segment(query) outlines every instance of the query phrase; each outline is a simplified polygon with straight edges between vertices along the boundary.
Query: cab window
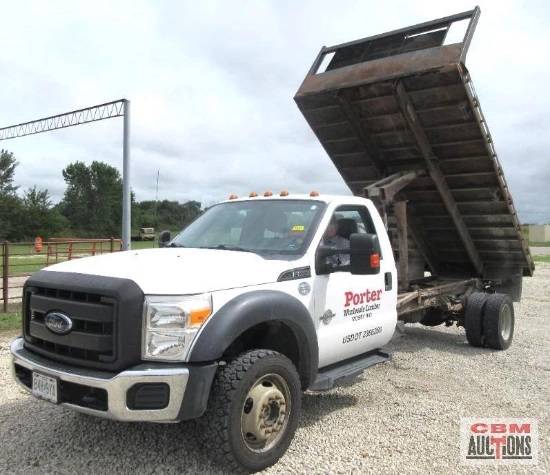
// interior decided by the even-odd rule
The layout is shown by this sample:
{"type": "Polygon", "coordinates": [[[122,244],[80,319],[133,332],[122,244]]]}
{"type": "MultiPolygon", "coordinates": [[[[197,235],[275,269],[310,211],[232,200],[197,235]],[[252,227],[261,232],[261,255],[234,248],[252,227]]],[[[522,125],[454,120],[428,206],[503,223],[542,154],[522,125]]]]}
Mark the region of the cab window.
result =
{"type": "Polygon", "coordinates": [[[316,230],[326,205],[322,202],[311,200],[267,200],[259,199],[233,202],[226,202],[213,206],[173,239],[170,245],[177,247],[204,248],[254,252],[259,254],[280,255],[299,255],[304,253],[316,230]]]}
{"type": "Polygon", "coordinates": [[[320,245],[338,250],[342,250],[344,252],[330,255],[325,258],[325,263],[330,271],[348,271],[350,264],[350,235],[356,233],[375,233],[375,228],[367,208],[363,206],[340,206],[334,212],[322,238],[320,245]]]}

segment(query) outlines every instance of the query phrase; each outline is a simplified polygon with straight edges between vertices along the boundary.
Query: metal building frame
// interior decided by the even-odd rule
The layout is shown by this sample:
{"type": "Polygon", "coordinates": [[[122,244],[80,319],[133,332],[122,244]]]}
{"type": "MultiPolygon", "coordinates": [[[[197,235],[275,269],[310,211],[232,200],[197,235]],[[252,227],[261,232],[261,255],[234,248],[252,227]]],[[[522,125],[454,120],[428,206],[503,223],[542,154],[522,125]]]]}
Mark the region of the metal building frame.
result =
{"type": "Polygon", "coordinates": [[[130,101],[126,99],[121,99],[40,119],[0,128],[0,141],[17,138],[98,121],[118,117],[123,117],[123,200],[122,209],[122,245],[124,250],[130,249],[131,243],[131,199],[130,176],[130,153],[129,149],[130,133],[130,101]]]}

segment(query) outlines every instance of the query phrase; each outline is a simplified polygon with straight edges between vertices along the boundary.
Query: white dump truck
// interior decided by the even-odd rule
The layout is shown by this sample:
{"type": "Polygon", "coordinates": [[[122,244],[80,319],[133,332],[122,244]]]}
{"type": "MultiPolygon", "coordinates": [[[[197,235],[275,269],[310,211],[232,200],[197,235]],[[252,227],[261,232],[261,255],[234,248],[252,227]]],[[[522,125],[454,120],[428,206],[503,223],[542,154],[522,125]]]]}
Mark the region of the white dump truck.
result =
{"type": "Polygon", "coordinates": [[[505,350],[512,342],[514,326],[513,300],[520,299],[522,276],[532,274],[534,266],[520,229],[510,196],[463,60],[478,14],[477,10],[322,50],[294,99],[355,196],[331,196],[316,192],[301,196],[290,193],[251,193],[244,198],[233,197],[210,208],[174,238],[162,232],[164,248],[108,254],[57,264],[34,274],[24,286],[22,335],[11,344],[15,380],[34,396],[84,413],[124,421],[175,422],[197,418],[209,452],[229,470],[257,471],[275,463],[287,450],[299,422],[302,390],[326,391],[389,358],[382,348],[391,339],[398,320],[430,326],[456,324],[464,327],[471,345],[505,350]],[[445,32],[453,22],[471,19],[463,43],[444,45],[445,32]],[[318,70],[327,55],[332,55],[325,70],[318,70]]]}

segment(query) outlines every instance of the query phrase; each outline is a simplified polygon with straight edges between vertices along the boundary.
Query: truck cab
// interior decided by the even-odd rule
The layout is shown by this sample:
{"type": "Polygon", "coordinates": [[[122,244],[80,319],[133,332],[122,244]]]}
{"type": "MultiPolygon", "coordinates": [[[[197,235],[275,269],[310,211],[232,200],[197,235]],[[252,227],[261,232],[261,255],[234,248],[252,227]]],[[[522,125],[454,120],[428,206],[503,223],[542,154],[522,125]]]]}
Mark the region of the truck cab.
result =
{"type": "Polygon", "coordinates": [[[201,418],[209,441],[236,468],[255,470],[273,463],[285,452],[296,426],[300,408],[300,390],[328,390],[340,381],[355,376],[368,366],[388,359],[380,349],[392,338],[397,319],[397,273],[392,250],[383,222],[371,200],[353,196],[291,195],[285,192],[239,199],[235,197],[215,205],[175,237],[164,248],[121,252],[56,264],[33,275],[25,285],[23,335],[11,344],[15,377],[23,387],[37,397],[93,415],[120,420],[170,422],[201,418]],[[230,426],[229,434],[219,430],[221,424],[230,426]],[[229,455],[221,449],[230,443],[229,455]]]}

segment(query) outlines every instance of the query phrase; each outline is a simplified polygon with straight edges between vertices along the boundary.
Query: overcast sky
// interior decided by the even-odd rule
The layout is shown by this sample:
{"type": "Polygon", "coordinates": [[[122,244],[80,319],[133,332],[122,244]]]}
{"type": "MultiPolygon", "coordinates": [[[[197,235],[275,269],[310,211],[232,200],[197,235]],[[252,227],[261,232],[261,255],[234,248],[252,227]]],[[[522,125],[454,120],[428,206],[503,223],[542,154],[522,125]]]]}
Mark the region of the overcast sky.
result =
{"type": "MultiPolygon", "coordinates": [[[[142,2],[125,2],[24,2],[2,2],[2,24],[0,28],[0,127],[124,97],[131,99],[132,185],[138,200],[154,199],[156,174],[160,170],[160,199],[195,200],[210,204],[234,192],[240,194],[268,189],[307,192],[312,189],[334,193],[350,193],[294,104],[293,97],[320,47],[344,42],[473,8],[473,1],[340,1],[142,2]]],[[[522,222],[550,222],[550,61],[550,3],[545,1],[501,1],[479,1],[482,13],[467,61],[522,222]]],[[[3,142],[0,146],[14,152],[20,163],[15,180],[23,189],[35,185],[49,189],[56,201],[61,198],[65,185],[60,171],[71,161],[103,160],[121,169],[122,118],[3,142]]]]}

